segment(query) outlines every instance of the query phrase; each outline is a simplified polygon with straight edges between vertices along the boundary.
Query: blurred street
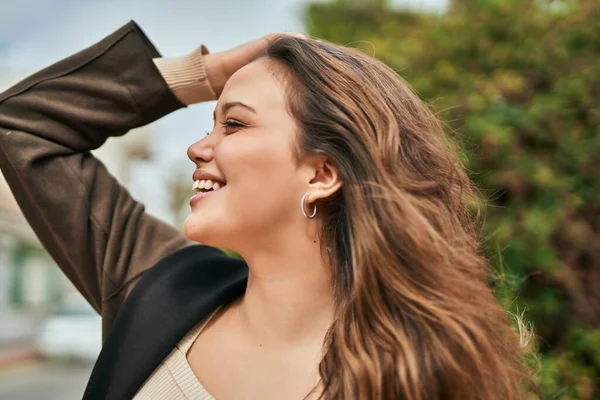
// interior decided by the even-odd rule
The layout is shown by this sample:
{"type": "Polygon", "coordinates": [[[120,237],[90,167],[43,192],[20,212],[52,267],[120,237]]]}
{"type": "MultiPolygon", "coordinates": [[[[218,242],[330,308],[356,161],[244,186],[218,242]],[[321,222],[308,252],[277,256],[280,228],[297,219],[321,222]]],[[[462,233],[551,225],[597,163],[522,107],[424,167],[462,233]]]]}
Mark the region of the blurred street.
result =
{"type": "Polygon", "coordinates": [[[15,399],[24,400],[72,400],[81,399],[92,368],[92,364],[74,363],[40,362],[36,362],[0,370],[0,400],[11,400],[15,399]]]}

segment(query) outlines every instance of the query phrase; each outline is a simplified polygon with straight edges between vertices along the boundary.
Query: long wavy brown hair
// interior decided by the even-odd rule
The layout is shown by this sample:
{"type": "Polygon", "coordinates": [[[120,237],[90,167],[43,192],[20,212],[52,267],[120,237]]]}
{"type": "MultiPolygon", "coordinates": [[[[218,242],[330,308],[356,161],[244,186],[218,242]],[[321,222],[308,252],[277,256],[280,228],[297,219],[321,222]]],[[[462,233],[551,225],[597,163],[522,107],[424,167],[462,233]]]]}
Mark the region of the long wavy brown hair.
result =
{"type": "Polygon", "coordinates": [[[382,63],[356,50],[318,40],[284,37],[273,41],[266,51],[267,61],[286,83],[289,94],[289,110],[300,126],[295,149],[298,161],[306,154],[324,154],[338,170],[343,184],[341,189],[332,197],[316,203],[323,220],[321,236],[324,260],[330,265],[336,306],[336,317],[326,336],[323,356],[319,368],[322,390],[320,399],[519,399],[524,397],[524,386],[536,388],[524,359],[527,349],[523,333],[514,328],[511,316],[495,299],[489,284],[489,265],[479,240],[479,208],[476,193],[458,155],[458,147],[445,136],[439,119],[402,78],[382,63]]]}

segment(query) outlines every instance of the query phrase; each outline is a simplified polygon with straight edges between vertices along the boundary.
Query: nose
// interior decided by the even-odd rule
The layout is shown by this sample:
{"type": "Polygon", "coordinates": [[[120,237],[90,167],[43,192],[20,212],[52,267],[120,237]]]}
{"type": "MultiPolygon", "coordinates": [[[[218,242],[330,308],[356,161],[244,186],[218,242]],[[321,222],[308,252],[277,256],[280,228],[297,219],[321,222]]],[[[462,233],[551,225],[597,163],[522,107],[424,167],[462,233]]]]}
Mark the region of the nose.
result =
{"type": "Polygon", "coordinates": [[[202,162],[206,163],[213,159],[213,146],[209,142],[208,137],[205,137],[189,146],[187,152],[188,158],[194,163],[198,166],[202,162]]]}

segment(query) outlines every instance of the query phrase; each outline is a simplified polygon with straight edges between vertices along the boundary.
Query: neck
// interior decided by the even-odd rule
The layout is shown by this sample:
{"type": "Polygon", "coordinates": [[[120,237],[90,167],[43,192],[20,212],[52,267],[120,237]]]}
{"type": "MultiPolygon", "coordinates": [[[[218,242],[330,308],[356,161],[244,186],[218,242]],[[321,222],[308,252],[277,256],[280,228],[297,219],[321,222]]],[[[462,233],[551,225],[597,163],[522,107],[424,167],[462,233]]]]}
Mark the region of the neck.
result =
{"type": "Polygon", "coordinates": [[[268,250],[255,250],[250,254],[242,254],[249,267],[249,279],[245,294],[236,304],[236,316],[241,328],[256,340],[276,346],[281,345],[304,344],[309,342],[322,341],[333,320],[334,312],[333,291],[331,286],[329,269],[321,259],[319,243],[314,243],[312,239],[299,239],[295,236],[287,246],[279,240],[277,246],[270,245],[268,250]]]}

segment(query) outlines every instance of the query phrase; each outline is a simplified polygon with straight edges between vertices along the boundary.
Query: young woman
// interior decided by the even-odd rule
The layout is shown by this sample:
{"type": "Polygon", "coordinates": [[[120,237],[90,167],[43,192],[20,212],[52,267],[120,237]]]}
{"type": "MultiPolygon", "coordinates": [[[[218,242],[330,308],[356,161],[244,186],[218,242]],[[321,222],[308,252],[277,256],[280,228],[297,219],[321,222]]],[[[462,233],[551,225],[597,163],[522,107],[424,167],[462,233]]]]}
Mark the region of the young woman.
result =
{"type": "Polygon", "coordinates": [[[471,184],[433,114],[403,80],[381,63],[358,52],[325,42],[288,35],[269,36],[222,53],[210,54],[203,46],[183,58],[163,59],[133,20],[95,45],[37,73],[0,95],[0,166],[29,223],[62,270],[103,317],[104,346],[83,396],[87,399],[301,399],[521,399],[521,383],[529,381],[529,373],[522,361],[523,348],[506,312],[496,302],[486,283],[488,275],[469,206],[474,201],[471,184]],[[89,152],[105,142],[190,104],[218,98],[212,132],[189,147],[188,155],[193,163],[191,211],[182,233],[149,215],[89,152]],[[246,262],[225,256],[217,247],[233,248],[246,262]]]}

